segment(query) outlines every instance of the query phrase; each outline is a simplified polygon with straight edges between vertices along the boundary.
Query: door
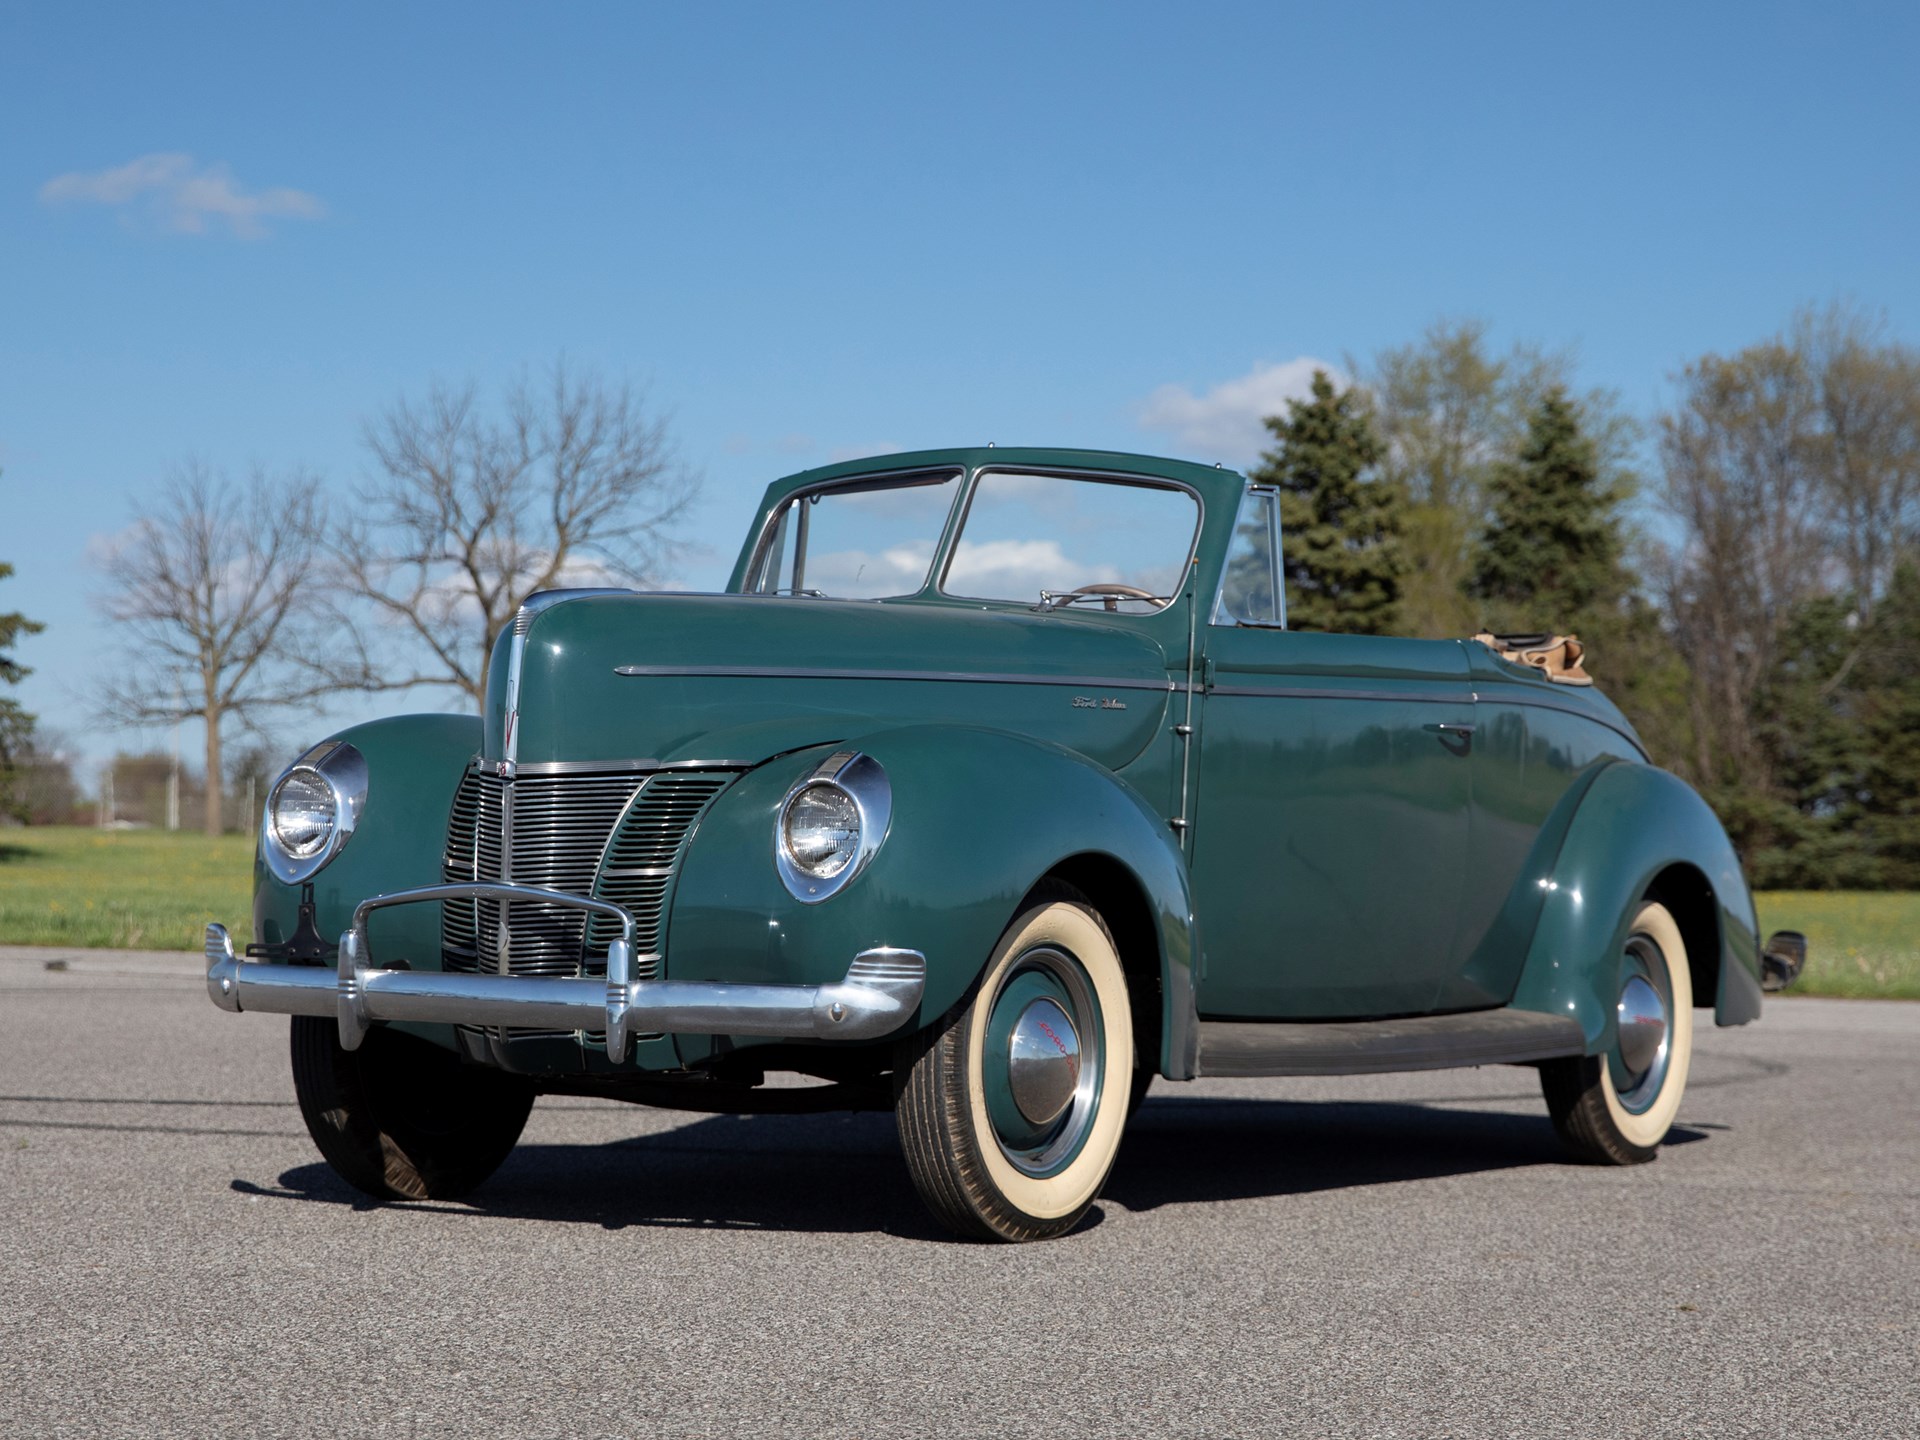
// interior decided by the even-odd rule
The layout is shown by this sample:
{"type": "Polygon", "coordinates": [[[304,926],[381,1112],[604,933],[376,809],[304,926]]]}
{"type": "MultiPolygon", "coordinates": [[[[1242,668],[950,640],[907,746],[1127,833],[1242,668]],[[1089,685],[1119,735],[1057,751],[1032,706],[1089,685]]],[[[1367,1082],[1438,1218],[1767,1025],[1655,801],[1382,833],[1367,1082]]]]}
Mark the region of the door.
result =
{"type": "Polygon", "coordinates": [[[1192,867],[1203,956],[1198,996],[1202,1015],[1242,1018],[1351,1018],[1429,1013],[1451,971],[1454,936],[1468,856],[1474,702],[1461,643],[1214,626],[1207,631],[1208,685],[1203,698],[1192,867]]]}

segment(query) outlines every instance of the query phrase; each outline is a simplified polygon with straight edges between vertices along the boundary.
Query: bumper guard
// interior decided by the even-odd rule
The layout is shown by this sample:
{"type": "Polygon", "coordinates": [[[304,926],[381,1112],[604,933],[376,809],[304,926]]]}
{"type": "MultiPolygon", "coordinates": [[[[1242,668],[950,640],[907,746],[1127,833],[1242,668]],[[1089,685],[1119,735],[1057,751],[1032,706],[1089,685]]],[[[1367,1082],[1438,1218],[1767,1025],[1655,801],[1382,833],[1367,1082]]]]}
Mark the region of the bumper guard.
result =
{"type": "Polygon", "coordinates": [[[624,1062],[634,1035],[657,1033],[720,1034],[845,1041],[877,1040],[898,1030],[917,1008],[925,987],[925,956],[913,950],[877,946],[858,953],[842,981],[816,986],[633,979],[633,917],[611,902],[528,886],[482,882],[424,887],[375,896],[361,901],[339,943],[337,967],[272,964],[239,956],[224,925],[209,923],[205,933],[208,995],[222,1010],[336,1017],[342,1048],[356,1049],[374,1021],[405,1021],[605,1031],[609,1059],[624,1062]],[[379,968],[371,963],[366,919],[377,908],[457,899],[533,902],[583,910],[619,920],[622,933],[609,944],[606,979],[427,972],[379,968]]]}

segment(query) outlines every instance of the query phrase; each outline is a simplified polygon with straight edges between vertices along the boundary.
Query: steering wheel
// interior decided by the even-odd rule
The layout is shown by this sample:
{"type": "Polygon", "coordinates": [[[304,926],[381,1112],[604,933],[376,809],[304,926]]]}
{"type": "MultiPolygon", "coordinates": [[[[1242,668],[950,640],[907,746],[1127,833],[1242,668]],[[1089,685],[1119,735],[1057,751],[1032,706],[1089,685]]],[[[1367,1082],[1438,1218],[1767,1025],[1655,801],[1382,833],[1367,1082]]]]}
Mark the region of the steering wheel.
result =
{"type": "Polygon", "coordinates": [[[1151,591],[1136,586],[1114,583],[1094,583],[1077,587],[1065,594],[1066,603],[1071,604],[1076,597],[1089,596],[1104,596],[1103,609],[1109,613],[1117,613],[1119,599],[1130,598],[1144,600],[1160,606],[1168,603],[1166,597],[1155,596],[1151,591]]]}

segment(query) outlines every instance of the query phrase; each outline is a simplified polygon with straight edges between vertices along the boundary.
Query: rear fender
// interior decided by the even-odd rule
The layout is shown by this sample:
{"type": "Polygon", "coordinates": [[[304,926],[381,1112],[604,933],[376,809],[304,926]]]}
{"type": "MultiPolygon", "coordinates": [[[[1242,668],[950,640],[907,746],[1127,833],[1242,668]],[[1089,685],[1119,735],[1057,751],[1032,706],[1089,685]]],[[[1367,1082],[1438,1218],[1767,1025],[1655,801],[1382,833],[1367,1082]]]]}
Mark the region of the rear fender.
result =
{"type": "Polygon", "coordinates": [[[1761,999],[1756,910],[1736,856],[1715,814],[1693,790],[1673,775],[1650,766],[1622,761],[1600,772],[1579,805],[1550,874],[1533,882],[1547,893],[1512,1004],[1517,1009],[1571,1015],[1580,1022],[1589,1054],[1603,1053],[1614,1045],[1619,962],[1633,915],[1643,899],[1656,898],[1673,910],[1687,941],[1696,1002],[1704,1007],[1711,995],[1718,1025],[1738,1025],[1759,1018],[1761,999]]]}
{"type": "MultiPolygon", "coordinates": [[[[927,958],[927,986],[914,1026],[929,1024],[964,998],[1023,899],[1041,878],[1095,858],[1122,866],[1146,903],[1159,965],[1161,1072],[1176,1077],[1193,1073],[1192,912],[1179,846],[1167,822],[1126,783],[1071,750],[1005,732],[953,726],[918,726],[882,731],[788,754],[744,776],[714,802],[692,838],[675,888],[667,944],[666,971],[675,978],[821,984],[841,977],[854,954],[877,945],[920,950],[927,958]],[[881,763],[893,788],[889,834],[867,867],[837,893],[816,904],[802,904],[788,891],[775,870],[774,847],[779,808],[790,788],[834,749],[858,749],[881,763]]],[[[705,1037],[680,1037],[682,1056],[690,1064],[712,1052],[705,1037]]]]}

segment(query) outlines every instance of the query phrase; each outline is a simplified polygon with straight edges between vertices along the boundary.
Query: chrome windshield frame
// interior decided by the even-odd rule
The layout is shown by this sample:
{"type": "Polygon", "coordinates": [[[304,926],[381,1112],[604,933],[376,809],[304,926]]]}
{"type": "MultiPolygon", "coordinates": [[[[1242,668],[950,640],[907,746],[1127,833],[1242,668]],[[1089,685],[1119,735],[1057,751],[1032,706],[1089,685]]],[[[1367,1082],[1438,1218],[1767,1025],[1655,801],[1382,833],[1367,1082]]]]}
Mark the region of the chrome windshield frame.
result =
{"type": "MultiPolygon", "coordinates": [[[[956,465],[914,466],[836,478],[791,491],[762,522],[739,594],[772,597],[784,592],[764,589],[765,569],[778,543],[783,543],[788,517],[796,504],[827,494],[914,488],[961,480],[960,489],[942,521],[929,567],[929,576],[939,560],[953,526],[953,517],[968,488],[966,466],[956,465]],[[912,484],[897,483],[915,476],[912,484]]],[[[924,576],[917,585],[896,595],[872,599],[901,599],[925,593],[929,579],[924,576]]],[[[868,598],[823,596],[830,599],[868,598]]]]}

